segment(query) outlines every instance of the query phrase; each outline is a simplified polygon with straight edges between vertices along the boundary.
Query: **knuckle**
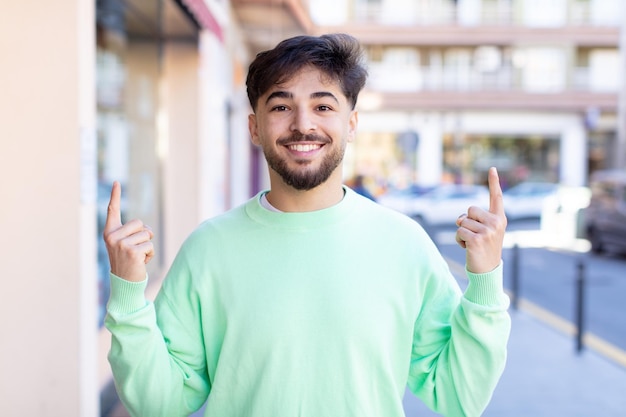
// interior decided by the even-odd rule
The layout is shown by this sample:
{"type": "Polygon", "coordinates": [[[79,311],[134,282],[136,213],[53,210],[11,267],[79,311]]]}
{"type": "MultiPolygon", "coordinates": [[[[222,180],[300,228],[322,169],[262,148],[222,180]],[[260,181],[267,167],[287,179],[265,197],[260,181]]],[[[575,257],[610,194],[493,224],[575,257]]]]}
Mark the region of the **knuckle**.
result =
{"type": "Polygon", "coordinates": [[[103,234],[103,239],[106,245],[108,246],[112,246],[115,244],[115,240],[113,237],[112,233],[107,231],[104,231],[103,234]]]}
{"type": "Polygon", "coordinates": [[[122,252],[132,254],[132,246],[125,240],[123,240],[119,242],[119,247],[122,252]]]}

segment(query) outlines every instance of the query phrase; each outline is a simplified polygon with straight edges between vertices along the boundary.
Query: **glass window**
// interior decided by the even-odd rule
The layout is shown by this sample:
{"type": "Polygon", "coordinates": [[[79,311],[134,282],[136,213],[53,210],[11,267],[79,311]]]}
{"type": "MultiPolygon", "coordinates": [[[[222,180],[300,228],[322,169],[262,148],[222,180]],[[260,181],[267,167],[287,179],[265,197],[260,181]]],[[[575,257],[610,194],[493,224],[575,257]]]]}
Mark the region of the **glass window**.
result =
{"type": "Polygon", "coordinates": [[[556,47],[533,47],[516,51],[518,64],[521,64],[523,79],[523,89],[527,91],[538,92],[548,92],[561,91],[565,88],[566,82],[566,73],[567,61],[564,49],[556,47]]]}
{"type": "MultiPolygon", "coordinates": [[[[124,222],[134,218],[139,218],[153,229],[156,237],[161,236],[162,215],[161,210],[161,163],[157,154],[157,114],[159,107],[160,60],[163,43],[170,36],[177,39],[184,37],[194,39],[197,29],[175,2],[168,0],[130,0],[122,2],[111,0],[98,0],[96,15],[97,40],[96,65],[98,164],[98,268],[100,315],[100,326],[104,317],[105,307],[109,294],[109,263],[102,235],[112,183],[118,180],[122,185],[122,218],[124,222]]],[[[157,249],[155,258],[148,266],[149,275],[159,271],[162,261],[159,255],[163,252],[157,249]]],[[[160,240],[154,241],[157,246],[160,240]]]]}
{"type": "Polygon", "coordinates": [[[565,25],[567,18],[567,0],[525,0],[523,4],[524,18],[525,25],[532,27],[557,27],[565,25]]]}

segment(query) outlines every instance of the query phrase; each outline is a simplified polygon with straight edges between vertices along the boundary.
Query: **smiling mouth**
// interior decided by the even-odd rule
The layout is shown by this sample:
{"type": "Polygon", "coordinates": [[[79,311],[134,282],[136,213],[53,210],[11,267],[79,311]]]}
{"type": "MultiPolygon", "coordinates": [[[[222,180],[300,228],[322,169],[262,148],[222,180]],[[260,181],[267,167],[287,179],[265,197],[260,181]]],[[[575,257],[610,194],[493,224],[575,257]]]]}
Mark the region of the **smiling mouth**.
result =
{"type": "Polygon", "coordinates": [[[288,149],[292,151],[303,152],[309,152],[320,149],[323,146],[320,144],[305,144],[299,143],[297,144],[292,144],[287,146],[288,149]]]}

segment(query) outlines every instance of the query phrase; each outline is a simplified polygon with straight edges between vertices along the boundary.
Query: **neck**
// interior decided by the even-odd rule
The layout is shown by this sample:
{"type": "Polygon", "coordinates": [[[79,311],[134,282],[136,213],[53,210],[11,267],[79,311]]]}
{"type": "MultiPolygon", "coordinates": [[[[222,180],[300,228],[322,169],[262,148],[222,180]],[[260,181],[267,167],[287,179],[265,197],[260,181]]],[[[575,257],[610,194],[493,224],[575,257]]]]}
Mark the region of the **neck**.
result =
{"type": "Polygon", "coordinates": [[[337,175],[333,174],[327,181],[315,188],[310,190],[298,190],[284,183],[282,179],[276,173],[270,173],[270,179],[271,187],[269,192],[267,198],[271,205],[281,211],[286,212],[305,212],[321,210],[337,204],[344,198],[344,192],[341,177],[337,175]]]}

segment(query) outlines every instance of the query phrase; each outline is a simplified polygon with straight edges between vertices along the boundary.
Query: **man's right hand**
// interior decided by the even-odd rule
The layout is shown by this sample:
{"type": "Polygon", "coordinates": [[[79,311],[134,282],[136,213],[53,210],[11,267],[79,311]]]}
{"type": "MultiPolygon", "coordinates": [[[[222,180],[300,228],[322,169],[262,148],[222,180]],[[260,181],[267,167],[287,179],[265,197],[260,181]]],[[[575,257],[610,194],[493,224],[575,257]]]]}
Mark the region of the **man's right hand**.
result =
{"type": "Polygon", "coordinates": [[[115,275],[128,281],[138,282],[146,279],[146,264],[154,257],[154,248],[152,243],[153,233],[150,228],[137,219],[122,224],[120,207],[121,195],[121,184],[116,181],[113,185],[103,235],[110,261],[111,272],[115,275]]]}

